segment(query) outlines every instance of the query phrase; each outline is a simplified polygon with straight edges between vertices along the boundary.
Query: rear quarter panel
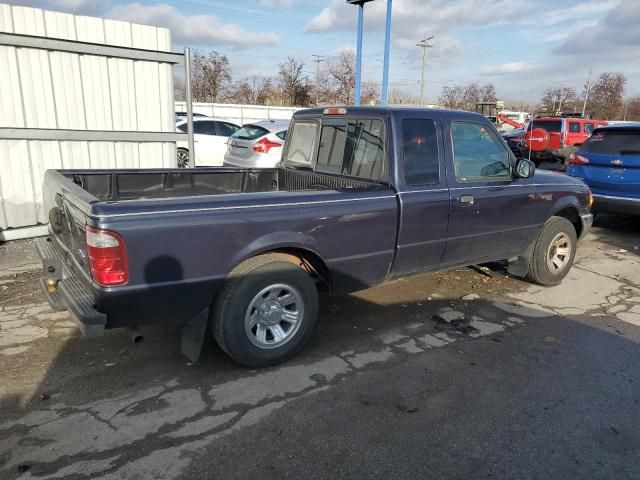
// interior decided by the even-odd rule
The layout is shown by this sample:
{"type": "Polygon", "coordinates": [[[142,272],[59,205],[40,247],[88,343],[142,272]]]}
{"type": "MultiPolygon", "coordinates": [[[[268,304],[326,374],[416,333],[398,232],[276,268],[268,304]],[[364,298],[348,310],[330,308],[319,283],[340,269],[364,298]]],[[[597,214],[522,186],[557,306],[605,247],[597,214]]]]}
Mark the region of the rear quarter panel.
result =
{"type": "Polygon", "coordinates": [[[333,191],[305,192],[276,192],[219,196],[214,200],[210,198],[173,199],[169,202],[153,200],[96,204],[89,224],[119,232],[125,239],[129,255],[130,280],[128,285],[100,290],[99,307],[113,318],[114,322],[129,323],[138,315],[139,320],[156,315],[150,322],[157,323],[158,317],[187,320],[210,304],[216,292],[230,271],[245,259],[264,252],[286,248],[300,248],[314,253],[324,260],[330,270],[335,290],[341,292],[362,289],[385,279],[394,254],[398,209],[395,194],[390,190],[372,192],[345,192],[333,191]]]}

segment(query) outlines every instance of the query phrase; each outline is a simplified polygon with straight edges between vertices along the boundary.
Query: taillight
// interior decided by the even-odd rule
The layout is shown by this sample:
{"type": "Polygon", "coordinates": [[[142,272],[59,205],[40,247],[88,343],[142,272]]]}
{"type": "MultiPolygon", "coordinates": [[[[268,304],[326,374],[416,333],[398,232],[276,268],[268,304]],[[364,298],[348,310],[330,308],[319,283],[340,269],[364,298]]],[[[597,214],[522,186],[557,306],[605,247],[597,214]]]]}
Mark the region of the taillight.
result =
{"type": "Polygon", "coordinates": [[[121,285],[127,283],[129,278],[127,250],[124,240],[119,234],[108,230],[98,229],[88,226],[86,228],[86,236],[87,252],[92,276],[95,282],[103,286],[110,286],[121,285]]]}
{"type": "Polygon", "coordinates": [[[261,153],[268,153],[271,148],[280,147],[283,145],[277,142],[273,142],[265,137],[254,144],[253,148],[252,148],[254,152],[261,153]]]}
{"type": "Polygon", "coordinates": [[[568,158],[568,163],[572,165],[578,165],[587,164],[589,163],[589,159],[585,157],[580,155],[575,151],[572,151],[568,158]]]}

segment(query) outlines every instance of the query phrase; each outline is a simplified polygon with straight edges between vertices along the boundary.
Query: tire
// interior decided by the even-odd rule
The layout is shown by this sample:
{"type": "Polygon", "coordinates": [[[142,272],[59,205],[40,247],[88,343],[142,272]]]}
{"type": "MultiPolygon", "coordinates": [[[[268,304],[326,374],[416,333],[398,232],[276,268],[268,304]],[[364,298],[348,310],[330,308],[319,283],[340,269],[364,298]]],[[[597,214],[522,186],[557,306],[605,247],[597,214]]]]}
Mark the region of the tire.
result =
{"type": "Polygon", "coordinates": [[[558,285],[569,272],[575,257],[577,242],[577,234],[575,228],[571,222],[564,218],[554,216],[548,220],[535,242],[526,277],[531,281],[546,286],[558,285]],[[568,252],[563,255],[560,251],[568,248],[568,252]]]}
{"type": "Polygon", "coordinates": [[[290,261],[288,256],[276,254],[267,254],[252,258],[244,262],[231,272],[216,300],[212,312],[212,322],[213,336],[221,348],[235,361],[245,366],[256,368],[271,366],[292,358],[309,340],[317,324],[318,310],[318,292],[314,281],[305,270],[290,261]]]}
{"type": "Polygon", "coordinates": [[[183,148],[178,148],[177,151],[177,164],[178,168],[188,168],[190,165],[190,159],[189,152],[187,149],[183,148]]]}

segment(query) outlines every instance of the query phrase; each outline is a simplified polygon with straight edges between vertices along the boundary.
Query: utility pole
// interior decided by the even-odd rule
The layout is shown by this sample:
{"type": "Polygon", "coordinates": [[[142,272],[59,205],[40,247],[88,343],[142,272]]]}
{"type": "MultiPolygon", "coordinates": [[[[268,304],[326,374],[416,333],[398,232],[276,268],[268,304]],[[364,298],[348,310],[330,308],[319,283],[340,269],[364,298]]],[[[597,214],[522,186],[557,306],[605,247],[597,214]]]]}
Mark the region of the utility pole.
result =
{"type": "Polygon", "coordinates": [[[629,101],[627,100],[625,104],[624,114],[623,121],[626,121],[627,115],[628,105],[629,101]]]}
{"type": "Polygon", "coordinates": [[[586,86],[586,91],[584,100],[583,105],[582,114],[580,115],[584,118],[585,117],[587,101],[589,96],[590,90],[590,82],[592,71],[592,67],[590,67],[587,81],[586,86]]]}
{"type": "Polygon", "coordinates": [[[424,83],[425,85],[424,79],[426,64],[426,56],[427,48],[433,47],[433,45],[428,44],[428,41],[432,40],[435,36],[431,36],[427,37],[426,34],[423,38],[416,46],[423,48],[422,61],[422,70],[420,86],[420,104],[422,108],[424,105],[424,83]]]}
{"type": "Polygon", "coordinates": [[[316,106],[320,105],[319,104],[319,91],[318,86],[319,88],[320,68],[320,63],[324,61],[323,56],[321,55],[313,54],[314,60],[312,61],[316,63],[316,106]]]}
{"type": "Polygon", "coordinates": [[[558,115],[562,113],[562,107],[564,92],[565,88],[563,83],[562,85],[561,88],[560,99],[559,97],[558,113],[557,113],[558,115]]]}

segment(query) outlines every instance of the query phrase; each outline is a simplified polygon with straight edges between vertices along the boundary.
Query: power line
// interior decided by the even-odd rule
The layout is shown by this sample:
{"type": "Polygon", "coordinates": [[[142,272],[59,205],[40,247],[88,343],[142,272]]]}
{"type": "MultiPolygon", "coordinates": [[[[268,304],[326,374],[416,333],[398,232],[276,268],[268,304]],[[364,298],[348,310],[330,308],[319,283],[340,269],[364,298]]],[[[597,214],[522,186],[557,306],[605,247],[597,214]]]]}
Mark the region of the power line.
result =
{"type": "Polygon", "coordinates": [[[434,46],[427,43],[431,40],[436,37],[433,36],[426,37],[426,34],[421,41],[415,45],[423,49],[422,60],[422,72],[420,86],[420,105],[424,107],[424,83],[425,85],[424,77],[426,65],[426,53],[428,48],[432,48],[434,46]]]}

